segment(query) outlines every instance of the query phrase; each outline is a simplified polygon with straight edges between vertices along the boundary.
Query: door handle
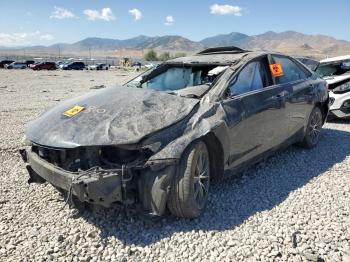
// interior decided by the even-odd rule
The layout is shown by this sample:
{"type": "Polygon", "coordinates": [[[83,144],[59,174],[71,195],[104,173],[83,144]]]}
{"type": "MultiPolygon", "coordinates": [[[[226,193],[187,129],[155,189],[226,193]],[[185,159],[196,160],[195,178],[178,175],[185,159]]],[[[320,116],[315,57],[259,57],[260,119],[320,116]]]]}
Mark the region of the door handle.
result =
{"type": "Polygon", "coordinates": [[[279,100],[283,100],[285,98],[285,94],[281,93],[282,94],[279,94],[273,97],[276,99],[279,100]]]}
{"type": "Polygon", "coordinates": [[[284,99],[288,94],[288,92],[284,91],[282,91],[282,92],[274,96],[274,98],[279,99],[284,99]]]}

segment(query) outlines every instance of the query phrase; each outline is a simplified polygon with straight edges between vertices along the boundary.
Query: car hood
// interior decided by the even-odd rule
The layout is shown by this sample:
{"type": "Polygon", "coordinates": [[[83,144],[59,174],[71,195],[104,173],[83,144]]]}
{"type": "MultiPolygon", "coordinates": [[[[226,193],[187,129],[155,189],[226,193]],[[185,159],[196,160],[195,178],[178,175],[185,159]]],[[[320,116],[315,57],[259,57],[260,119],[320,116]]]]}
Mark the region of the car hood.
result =
{"type": "Polygon", "coordinates": [[[37,144],[50,147],[67,148],[82,146],[111,145],[119,145],[134,144],[140,141],[144,137],[158,130],[162,129],[171,125],[187,116],[192,110],[199,100],[180,97],[162,92],[144,89],[140,89],[123,87],[112,87],[92,92],[88,94],[65,102],[49,110],[30,123],[26,131],[26,135],[27,139],[37,144]],[[83,111],[71,117],[65,116],[64,113],[76,106],[84,107],[83,111]]]}
{"type": "Polygon", "coordinates": [[[343,74],[345,75],[332,76],[324,77],[323,79],[327,81],[327,83],[331,85],[340,82],[347,80],[350,80],[350,74],[343,74]]]}

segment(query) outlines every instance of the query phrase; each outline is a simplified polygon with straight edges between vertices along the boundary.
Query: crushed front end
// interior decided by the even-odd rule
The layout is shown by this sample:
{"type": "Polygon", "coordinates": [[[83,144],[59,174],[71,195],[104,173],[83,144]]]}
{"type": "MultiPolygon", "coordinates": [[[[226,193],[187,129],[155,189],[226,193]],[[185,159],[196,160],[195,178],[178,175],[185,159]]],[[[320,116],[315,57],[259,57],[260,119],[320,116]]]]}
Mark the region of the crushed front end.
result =
{"type": "Polygon", "coordinates": [[[108,146],[84,147],[71,148],[67,149],[47,147],[35,144],[29,144],[22,148],[20,152],[24,161],[29,174],[29,183],[33,182],[36,183],[48,182],[60,190],[67,192],[68,197],[73,196],[77,197],[79,201],[108,207],[115,203],[129,204],[136,203],[140,203],[145,212],[155,215],[162,215],[165,209],[171,180],[175,171],[176,159],[171,159],[155,161],[148,161],[153,152],[148,148],[108,146]]]}

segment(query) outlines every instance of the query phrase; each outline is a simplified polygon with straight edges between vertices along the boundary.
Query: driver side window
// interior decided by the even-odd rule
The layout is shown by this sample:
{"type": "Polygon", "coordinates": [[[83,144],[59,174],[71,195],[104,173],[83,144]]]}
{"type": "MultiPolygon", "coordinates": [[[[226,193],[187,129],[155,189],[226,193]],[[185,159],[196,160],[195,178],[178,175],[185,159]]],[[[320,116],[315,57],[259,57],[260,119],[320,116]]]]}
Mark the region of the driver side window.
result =
{"type": "Polygon", "coordinates": [[[241,71],[234,81],[229,87],[229,92],[231,96],[234,96],[246,93],[252,91],[256,90],[261,89],[264,87],[261,68],[261,63],[258,61],[254,61],[245,66],[241,71]]]}

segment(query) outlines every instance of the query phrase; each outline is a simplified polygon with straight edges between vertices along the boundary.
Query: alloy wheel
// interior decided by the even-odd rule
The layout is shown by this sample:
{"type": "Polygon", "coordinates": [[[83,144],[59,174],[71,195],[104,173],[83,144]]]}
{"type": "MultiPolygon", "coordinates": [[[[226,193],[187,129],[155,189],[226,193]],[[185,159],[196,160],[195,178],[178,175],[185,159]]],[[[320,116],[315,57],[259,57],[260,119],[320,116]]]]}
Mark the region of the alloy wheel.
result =
{"type": "Polygon", "coordinates": [[[320,138],[322,125],[322,117],[320,112],[315,110],[311,117],[309,125],[309,131],[310,141],[313,145],[317,144],[320,138]]]}
{"type": "Polygon", "coordinates": [[[208,154],[206,150],[199,150],[197,156],[194,173],[194,197],[197,204],[199,208],[203,208],[205,206],[208,195],[209,189],[210,172],[209,165],[209,159],[208,154]]]}

